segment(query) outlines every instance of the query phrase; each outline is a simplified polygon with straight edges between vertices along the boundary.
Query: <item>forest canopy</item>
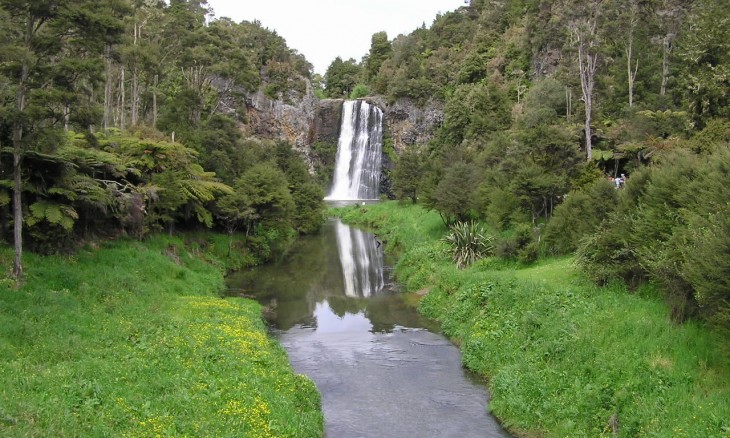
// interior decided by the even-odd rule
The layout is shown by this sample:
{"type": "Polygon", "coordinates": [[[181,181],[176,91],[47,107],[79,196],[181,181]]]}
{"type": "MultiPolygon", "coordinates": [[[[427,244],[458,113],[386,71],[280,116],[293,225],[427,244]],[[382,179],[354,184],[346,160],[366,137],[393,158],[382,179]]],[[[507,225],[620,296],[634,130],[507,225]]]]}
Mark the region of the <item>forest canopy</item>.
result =
{"type": "Polygon", "coordinates": [[[304,94],[313,69],[302,55],[289,48],[282,37],[254,22],[235,23],[225,18],[209,20],[210,10],[205,1],[171,0],[55,0],[0,0],[0,96],[0,235],[16,245],[15,277],[22,277],[22,246],[46,253],[71,249],[79,239],[127,234],[141,239],[146,233],[184,227],[214,227],[231,232],[239,229],[260,242],[254,245],[265,260],[275,241],[286,241],[296,232],[315,232],[323,221],[322,189],[314,183],[302,158],[288,145],[244,136],[241,127],[247,120],[246,94],[260,90],[270,98],[285,101],[304,94]]]}
{"type": "Polygon", "coordinates": [[[0,81],[0,230],[5,241],[16,245],[15,276],[22,277],[22,246],[45,252],[61,251],[94,234],[143,236],[149,232],[202,226],[247,233],[265,259],[274,241],[288,240],[295,232],[316,232],[323,220],[322,175],[311,176],[310,169],[330,169],[316,157],[333,157],[331,144],[309,144],[314,162],[306,164],[290,144],[248,136],[245,129],[251,93],[288,104],[310,93],[335,98],[358,98],[377,95],[385,102],[405,101],[417,106],[437,108],[443,113],[431,142],[402,146],[389,159],[393,194],[439,212],[447,225],[473,220],[488,224],[495,234],[494,254],[528,264],[542,256],[577,252],[583,268],[600,283],[620,279],[634,285],[649,281],[660,285],[678,321],[698,314],[727,325],[729,296],[720,279],[730,267],[722,237],[728,196],[724,170],[728,165],[729,0],[619,0],[607,1],[535,0],[471,1],[469,5],[438,16],[432,25],[392,39],[383,31],[372,35],[370,51],[360,60],[335,58],[323,78],[313,77],[311,65],[278,35],[256,23],[211,18],[207,2],[187,0],[54,0],[0,0],[0,81]]]}
{"type": "Polygon", "coordinates": [[[447,226],[478,219],[490,225],[497,235],[494,253],[526,264],[544,256],[579,252],[579,261],[589,275],[601,283],[621,279],[633,286],[648,281],[659,284],[677,320],[702,315],[729,327],[730,295],[724,285],[730,266],[722,231],[729,196],[724,169],[728,167],[730,58],[728,1],[630,0],[598,1],[552,0],[472,1],[469,6],[438,16],[432,25],[389,40],[384,32],[373,34],[371,48],[361,62],[334,60],[327,72],[324,89],[331,97],[356,96],[355,89],[383,95],[388,102],[407,101],[425,108],[443,108],[443,120],[431,142],[402,147],[391,175],[393,194],[439,212],[447,226]]]}

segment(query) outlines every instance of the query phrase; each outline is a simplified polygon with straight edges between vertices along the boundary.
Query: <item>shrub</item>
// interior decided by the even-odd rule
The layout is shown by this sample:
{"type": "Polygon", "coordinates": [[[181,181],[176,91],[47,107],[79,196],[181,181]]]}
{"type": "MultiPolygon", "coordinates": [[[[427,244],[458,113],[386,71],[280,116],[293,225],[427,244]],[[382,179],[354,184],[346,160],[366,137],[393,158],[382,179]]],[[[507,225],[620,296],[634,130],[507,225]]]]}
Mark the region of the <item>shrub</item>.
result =
{"type": "Polygon", "coordinates": [[[521,250],[525,248],[531,243],[533,242],[533,227],[528,223],[520,223],[515,226],[514,231],[514,236],[518,250],[521,250]]]}
{"type": "Polygon", "coordinates": [[[363,98],[371,94],[369,89],[366,85],[362,84],[357,84],[354,88],[350,94],[349,98],[352,99],[358,99],[363,98]]]}
{"type": "Polygon", "coordinates": [[[461,270],[475,261],[494,252],[494,238],[486,233],[482,227],[472,221],[468,222],[458,222],[450,228],[450,232],[443,239],[451,245],[450,251],[454,261],[461,270]]]}
{"type": "Polygon", "coordinates": [[[526,264],[530,264],[536,262],[538,259],[540,254],[540,250],[538,242],[532,241],[519,251],[518,256],[519,261],[526,264]]]}
{"type": "Polygon", "coordinates": [[[498,240],[495,249],[495,255],[501,258],[506,259],[514,259],[517,257],[519,250],[518,244],[516,239],[512,236],[513,237],[503,237],[498,240]]]}
{"type": "Polygon", "coordinates": [[[645,274],[637,259],[634,247],[627,242],[626,230],[630,228],[630,221],[626,216],[612,215],[597,232],[587,236],[581,240],[578,247],[576,261],[588,277],[597,283],[605,285],[611,281],[621,279],[631,285],[636,285],[645,279],[645,274]]]}
{"type": "Polygon", "coordinates": [[[730,206],[716,214],[712,214],[705,218],[699,216],[693,219],[687,231],[687,240],[692,244],[681,247],[684,253],[684,262],[680,269],[682,275],[694,287],[694,295],[702,313],[705,317],[730,333],[730,256],[730,206]]]}
{"type": "Polygon", "coordinates": [[[566,254],[576,250],[581,238],[594,232],[611,211],[616,210],[617,200],[617,191],[604,179],[597,181],[586,190],[574,191],[568,194],[564,202],[556,208],[552,217],[545,230],[545,239],[548,252],[555,254],[566,254]]]}

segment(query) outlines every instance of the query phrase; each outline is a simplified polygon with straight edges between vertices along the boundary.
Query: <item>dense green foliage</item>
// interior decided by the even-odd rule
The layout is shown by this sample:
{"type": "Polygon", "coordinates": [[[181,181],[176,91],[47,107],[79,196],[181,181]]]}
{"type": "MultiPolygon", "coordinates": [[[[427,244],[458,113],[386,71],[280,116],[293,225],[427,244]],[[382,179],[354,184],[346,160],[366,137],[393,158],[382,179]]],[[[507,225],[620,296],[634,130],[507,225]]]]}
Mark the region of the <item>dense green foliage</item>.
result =
{"type": "Polygon", "coordinates": [[[304,96],[312,69],[303,56],[288,48],[283,38],[254,22],[235,23],[225,18],[211,20],[206,2],[182,0],[168,2],[119,0],[81,1],[2,0],[0,14],[4,23],[0,43],[0,236],[16,246],[15,276],[21,279],[23,238],[28,248],[48,253],[68,249],[81,238],[124,233],[142,238],[148,231],[201,226],[232,230],[244,226],[250,238],[261,240],[262,254],[271,251],[270,242],[286,243],[294,232],[315,233],[323,221],[322,193],[291,145],[243,137],[248,108],[246,94],[259,90],[286,103],[304,96]]]}
{"type": "Polygon", "coordinates": [[[329,66],[325,74],[325,91],[328,97],[333,98],[347,98],[354,90],[359,81],[362,71],[362,69],[353,58],[343,62],[341,58],[337,57],[329,66]]]}
{"type": "Polygon", "coordinates": [[[358,79],[391,101],[406,98],[422,105],[443,106],[443,122],[428,145],[414,145],[397,157],[392,174],[393,194],[437,211],[446,225],[473,219],[483,221],[501,234],[494,251],[499,255],[527,262],[546,254],[567,254],[581,247],[581,261],[589,275],[602,284],[619,277],[634,287],[648,280],[658,283],[677,321],[690,316],[708,317],[729,329],[730,296],[721,279],[728,263],[718,219],[727,208],[728,190],[722,169],[728,166],[727,97],[730,93],[728,35],[728,1],[635,1],[515,0],[496,2],[474,0],[470,5],[437,17],[429,28],[423,27],[386,44],[383,33],[373,35],[370,53],[363,59],[358,79]],[[698,263],[697,250],[719,250],[710,263],[698,263]]]}
{"type": "Polygon", "coordinates": [[[648,168],[634,174],[626,189],[620,191],[617,203],[599,226],[597,232],[588,236],[579,249],[579,260],[593,277],[601,283],[618,278],[633,284],[643,276],[663,286],[673,306],[673,315],[677,321],[698,313],[730,329],[730,291],[727,286],[727,275],[730,271],[727,242],[724,232],[727,225],[726,215],[728,211],[728,185],[730,181],[730,148],[725,144],[706,157],[700,157],[688,152],[669,155],[662,160],[662,165],[648,168]]]}
{"type": "Polygon", "coordinates": [[[455,266],[442,239],[447,231],[439,216],[420,207],[391,203],[363,207],[349,207],[337,211],[346,221],[373,227],[399,256],[396,272],[398,279],[411,291],[430,289],[420,305],[420,311],[441,320],[444,332],[459,342],[466,366],[488,377],[491,395],[489,408],[506,427],[520,436],[630,436],[723,437],[730,433],[730,361],[725,341],[703,325],[692,322],[677,326],[666,318],[667,307],[646,289],[630,295],[622,286],[598,287],[583,277],[568,258],[549,259],[533,265],[517,265],[492,257],[483,258],[462,271],[455,266]]]}
{"type": "MultiPolygon", "coordinates": [[[[322,191],[309,174],[303,162],[288,145],[263,142],[246,142],[239,152],[249,159],[241,161],[241,176],[228,185],[201,167],[198,152],[179,143],[167,141],[160,134],[138,132],[135,136],[110,130],[93,136],[68,132],[67,137],[53,153],[26,155],[25,162],[27,183],[23,198],[26,206],[27,243],[31,249],[47,253],[71,249],[74,237],[84,238],[121,233],[141,237],[151,231],[172,230],[175,225],[192,227],[217,225],[232,232],[241,226],[251,236],[266,236],[267,247],[262,254],[271,253],[269,244],[288,239],[294,231],[315,232],[322,222],[322,191]],[[279,238],[271,235],[270,230],[278,230],[279,238]],[[279,157],[269,151],[279,151],[279,157]]],[[[2,211],[3,223],[7,224],[7,203],[2,211]]]]}
{"type": "MultiPolygon", "coordinates": [[[[416,205],[404,216],[388,205],[374,209],[375,222],[395,221],[388,243],[405,253],[398,271],[410,289],[435,286],[422,308],[445,321],[445,330],[463,343],[467,365],[492,376],[495,412],[515,430],[556,435],[722,436],[728,434],[727,356],[700,322],[730,329],[730,258],[728,190],[730,167],[728,0],[476,0],[392,41],[384,32],[375,33],[363,61],[335,59],[323,77],[311,76],[311,66],[279,36],[258,24],[211,18],[205,0],[0,0],[0,197],[0,238],[15,245],[13,278],[22,279],[22,247],[43,253],[64,253],[91,238],[126,235],[140,240],[154,231],[215,227],[229,234],[216,248],[249,264],[263,262],[284,249],[296,233],[316,232],[323,220],[322,190],[334,167],[335,144],[312,145],[316,178],[289,144],[247,137],[251,92],[289,103],[300,101],[311,81],[319,97],[360,98],[376,92],[390,102],[400,99],[444,109],[434,140],[389,157],[394,194],[439,214],[427,214],[416,205]],[[457,271],[442,238],[448,225],[474,220],[491,228],[493,247],[453,235],[452,258],[467,269],[457,271]],[[541,262],[539,257],[577,252],[583,274],[606,289],[560,276],[573,271],[565,260],[541,262]],[[673,320],[687,324],[672,327],[662,318],[663,306],[664,297],[673,320]],[[525,281],[529,276],[545,276],[553,285],[525,281]],[[496,255],[472,262],[483,249],[496,255]],[[621,281],[637,296],[618,290],[621,281]],[[515,272],[499,268],[531,265],[515,272]]],[[[209,290],[188,268],[177,244],[167,256],[182,265],[159,266],[133,243],[111,248],[109,259],[94,250],[54,260],[80,269],[45,268],[35,255],[21,294],[5,296],[8,370],[0,423],[18,435],[67,434],[128,428],[129,434],[194,435],[209,424],[195,424],[187,403],[204,395],[215,400],[201,416],[225,435],[238,420],[254,430],[293,435],[298,426],[273,417],[265,425],[251,412],[266,413],[255,397],[223,406],[216,404],[245,384],[234,377],[221,388],[197,386],[156,410],[133,397],[159,398],[166,380],[154,381],[160,370],[180,378],[236,370],[248,367],[219,351],[258,343],[227,330],[256,310],[178,295],[161,299],[149,272],[129,264],[92,284],[92,260],[149,264],[176,277],[167,287],[209,290]],[[231,337],[212,345],[179,344],[181,334],[213,336],[211,323],[231,337]],[[103,358],[129,363],[140,383],[129,382],[115,367],[91,374],[103,358]],[[18,347],[47,338],[48,342],[25,354],[18,347]],[[172,344],[181,355],[174,364],[166,357],[172,344]],[[111,391],[100,379],[125,385],[111,391]],[[142,321],[144,312],[160,317],[142,321]]],[[[2,247],[3,266],[11,264],[9,252],[2,247]]]]}
{"type": "MultiPolygon", "coordinates": [[[[0,435],[7,437],[50,436],[185,436],[314,437],[323,435],[323,420],[315,385],[303,376],[294,374],[281,347],[267,336],[258,304],[249,300],[220,297],[225,269],[253,264],[253,258],[240,251],[233,258],[225,257],[225,236],[207,235],[186,235],[187,241],[156,235],[144,243],[126,240],[85,248],[73,256],[28,256],[25,284],[16,291],[10,278],[0,277],[0,435]]],[[[8,249],[1,249],[0,262],[6,267],[13,256],[8,249]]]]}

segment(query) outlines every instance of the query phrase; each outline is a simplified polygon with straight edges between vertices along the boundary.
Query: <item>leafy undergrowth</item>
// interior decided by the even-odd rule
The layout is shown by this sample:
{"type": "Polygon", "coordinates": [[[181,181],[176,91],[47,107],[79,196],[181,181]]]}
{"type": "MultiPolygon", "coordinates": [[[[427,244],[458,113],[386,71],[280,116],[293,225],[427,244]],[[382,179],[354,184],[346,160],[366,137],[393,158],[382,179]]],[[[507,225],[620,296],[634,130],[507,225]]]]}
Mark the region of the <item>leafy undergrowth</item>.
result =
{"type": "Polygon", "coordinates": [[[570,258],[551,259],[526,267],[492,258],[480,260],[466,270],[456,269],[443,243],[437,240],[447,231],[438,225],[439,217],[416,206],[384,203],[372,206],[341,209],[337,212],[346,222],[363,224],[375,229],[384,240],[395,241],[400,259],[396,269],[397,275],[409,290],[431,289],[419,306],[422,312],[441,321],[444,332],[461,345],[465,365],[489,378],[492,396],[490,408],[506,427],[520,436],[591,436],[730,437],[730,367],[726,339],[699,324],[676,325],[669,322],[667,305],[640,293],[630,294],[621,285],[599,288],[586,281],[575,269],[570,258]]]}
{"type": "MultiPolygon", "coordinates": [[[[123,241],[86,249],[73,256],[37,257],[29,254],[26,259],[27,283],[18,290],[12,289],[8,280],[2,282],[0,298],[0,436],[39,436],[181,436],[322,437],[323,424],[319,396],[312,381],[293,373],[284,351],[266,335],[258,303],[238,298],[224,299],[216,297],[223,285],[222,270],[230,264],[215,257],[213,236],[206,245],[200,235],[195,244],[184,246],[180,240],[159,236],[146,243],[123,241]]],[[[0,260],[9,267],[10,250],[0,249],[0,260]]]]}

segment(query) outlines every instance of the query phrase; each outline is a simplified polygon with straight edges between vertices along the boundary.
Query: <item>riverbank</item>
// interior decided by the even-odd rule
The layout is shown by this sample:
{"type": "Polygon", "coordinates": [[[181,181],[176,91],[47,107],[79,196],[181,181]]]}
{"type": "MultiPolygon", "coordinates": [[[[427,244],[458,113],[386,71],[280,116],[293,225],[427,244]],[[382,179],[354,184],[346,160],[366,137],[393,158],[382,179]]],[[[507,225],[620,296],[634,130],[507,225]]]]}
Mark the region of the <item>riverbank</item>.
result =
{"type": "Polygon", "coordinates": [[[707,328],[692,322],[679,326],[669,322],[667,307],[648,293],[629,294],[620,284],[600,289],[584,279],[567,258],[544,261],[528,268],[494,259],[483,259],[464,271],[456,269],[440,240],[446,230],[438,215],[413,206],[387,202],[382,204],[344,208],[336,211],[345,221],[373,228],[399,257],[395,273],[409,291],[429,291],[419,305],[422,312],[441,321],[445,333],[461,346],[464,365],[489,378],[491,395],[490,409],[517,436],[590,436],[725,437],[730,435],[730,364],[726,342],[707,328]]]}
{"type": "MultiPolygon", "coordinates": [[[[243,298],[219,298],[225,270],[246,263],[246,259],[225,259],[227,244],[225,236],[198,235],[189,241],[157,235],[145,242],[123,240],[86,248],[71,256],[26,256],[26,283],[17,291],[6,277],[0,279],[0,435],[9,437],[42,436],[187,436],[314,437],[323,435],[323,422],[318,391],[309,379],[293,372],[283,349],[267,336],[257,303],[243,298]]],[[[0,247],[0,266],[11,266],[11,250],[0,247]]]]}

